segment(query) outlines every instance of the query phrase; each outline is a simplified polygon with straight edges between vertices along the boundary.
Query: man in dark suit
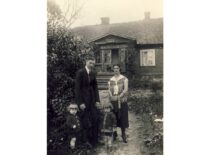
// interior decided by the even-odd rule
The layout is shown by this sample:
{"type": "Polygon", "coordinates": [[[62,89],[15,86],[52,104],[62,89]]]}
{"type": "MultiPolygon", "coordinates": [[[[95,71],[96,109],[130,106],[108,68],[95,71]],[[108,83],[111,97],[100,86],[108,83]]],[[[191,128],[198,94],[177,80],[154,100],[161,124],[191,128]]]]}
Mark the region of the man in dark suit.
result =
{"type": "Polygon", "coordinates": [[[96,73],[92,72],[95,64],[95,59],[91,57],[87,57],[89,58],[86,58],[86,66],[78,71],[76,75],[75,92],[76,97],[76,101],[79,107],[81,112],[80,112],[82,127],[84,132],[83,133],[84,139],[89,142],[94,146],[96,145],[98,141],[99,127],[99,112],[98,108],[100,107],[100,102],[98,88],[96,78],[96,73]]]}

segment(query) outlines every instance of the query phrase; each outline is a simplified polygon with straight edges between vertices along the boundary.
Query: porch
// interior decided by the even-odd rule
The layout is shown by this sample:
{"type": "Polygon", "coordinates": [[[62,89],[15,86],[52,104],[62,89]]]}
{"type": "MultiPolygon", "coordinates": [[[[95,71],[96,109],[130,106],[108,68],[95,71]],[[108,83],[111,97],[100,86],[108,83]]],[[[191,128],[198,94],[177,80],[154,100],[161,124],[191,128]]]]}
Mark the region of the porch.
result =
{"type": "Polygon", "coordinates": [[[98,52],[96,56],[96,61],[95,68],[97,73],[97,77],[98,87],[100,90],[105,90],[108,88],[107,85],[108,80],[114,75],[113,70],[113,65],[116,64],[120,64],[121,68],[121,72],[124,73],[126,72],[125,54],[125,49],[118,49],[114,48],[116,49],[105,49],[98,51],[98,52]]]}
{"type": "Polygon", "coordinates": [[[127,65],[127,56],[129,52],[133,49],[136,44],[136,40],[135,39],[117,35],[110,34],[103,36],[92,41],[92,42],[96,48],[95,49],[95,60],[96,58],[95,69],[97,73],[97,77],[98,85],[99,89],[107,89],[107,83],[109,79],[113,76],[113,66],[114,64],[118,64],[120,65],[121,73],[125,74],[126,73],[127,65]]]}
{"type": "Polygon", "coordinates": [[[108,83],[109,79],[115,74],[112,72],[98,72],[96,77],[98,85],[98,89],[101,90],[107,90],[108,88],[108,83]]]}
{"type": "Polygon", "coordinates": [[[113,72],[113,68],[112,70],[114,64],[119,64],[121,67],[121,72],[126,72],[126,51],[128,51],[124,48],[120,49],[115,48],[113,49],[102,49],[96,53],[96,62],[95,67],[97,72],[105,72],[103,73],[109,72],[113,72]]]}

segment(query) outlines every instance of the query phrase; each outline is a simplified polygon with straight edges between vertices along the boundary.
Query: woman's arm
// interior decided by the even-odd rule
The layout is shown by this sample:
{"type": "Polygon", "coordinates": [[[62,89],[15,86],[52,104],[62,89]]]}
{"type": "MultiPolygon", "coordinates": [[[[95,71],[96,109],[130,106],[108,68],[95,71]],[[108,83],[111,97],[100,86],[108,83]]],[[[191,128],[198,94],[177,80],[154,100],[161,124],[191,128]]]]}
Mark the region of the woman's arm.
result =
{"type": "Polygon", "coordinates": [[[120,98],[124,96],[128,91],[128,80],[129,79],[125,78],[124,83],[124,87],[123,91],[119,96],[120,98]]]}
{"type": "Polygon", "coordinates": [[[110,81],[108,81],[108,90],[109,96],[111,99],[112,95],[110,85],[110,81]]]}

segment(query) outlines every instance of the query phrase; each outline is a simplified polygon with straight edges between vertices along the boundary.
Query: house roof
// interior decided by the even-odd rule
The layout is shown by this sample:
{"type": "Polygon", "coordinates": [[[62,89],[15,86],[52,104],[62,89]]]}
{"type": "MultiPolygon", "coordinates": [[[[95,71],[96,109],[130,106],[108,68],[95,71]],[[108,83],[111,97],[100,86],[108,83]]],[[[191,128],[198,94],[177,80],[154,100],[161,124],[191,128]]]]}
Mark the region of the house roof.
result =
{"type": "Polygon", "coordinates": [[[107,34],[106,34],[102,36],[95,38],[91,40],[88,41],[90,42],[94,42],[109,36],[115,37],[119,37],[124,39],[131,40],[135,41],[137,39],[126,36],[124,36],[117,34],[111,33],[113,34],[109,33],[107,34]]]}
{"type": "Polygon", "coordinates": [[[72,32],[79,36],[81,36],[85,39],[90,42],[98,39],[109,34],[111,34],[119,36],[123,36],[127,38],[132,38],[136,39],[137,43],[140,44],[162,44],[163,42],[163,18],[159,18],[155,19],[143,20],[138,21],[123,23],[118,23],[103,25],[102,24],[98,25],[90,25],[81,27],[77,27],[72,30],[72,32]]]}

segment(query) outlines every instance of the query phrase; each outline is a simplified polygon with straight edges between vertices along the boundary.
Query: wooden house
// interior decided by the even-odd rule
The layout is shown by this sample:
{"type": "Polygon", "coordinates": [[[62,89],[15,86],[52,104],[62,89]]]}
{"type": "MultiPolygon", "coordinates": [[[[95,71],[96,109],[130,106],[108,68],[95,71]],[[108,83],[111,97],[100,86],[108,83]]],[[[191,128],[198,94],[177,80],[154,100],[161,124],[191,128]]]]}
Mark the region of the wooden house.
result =
{"type": "Polygon", "coordinates": [[[130,73],[129,77],[142,78],[163,78],[163,18],[155,18],[157,19],[150,18],[150,12],[145,12],[145,18],[142,20],[132,22],[122,23],[116,23],[110,24],[108,17],[101,18],[101,24],[97,25],[91,25],[80,27],[73,28],[73,32],[78,36],[97,46],[95,53],[96,53],[96,69],[98,73],[98,79],[102,88],[102,83],[106,84],[107,80],[112,74],[112,68],[113,64],[120,64],[122,73],[127,75],[130,73]]]}

